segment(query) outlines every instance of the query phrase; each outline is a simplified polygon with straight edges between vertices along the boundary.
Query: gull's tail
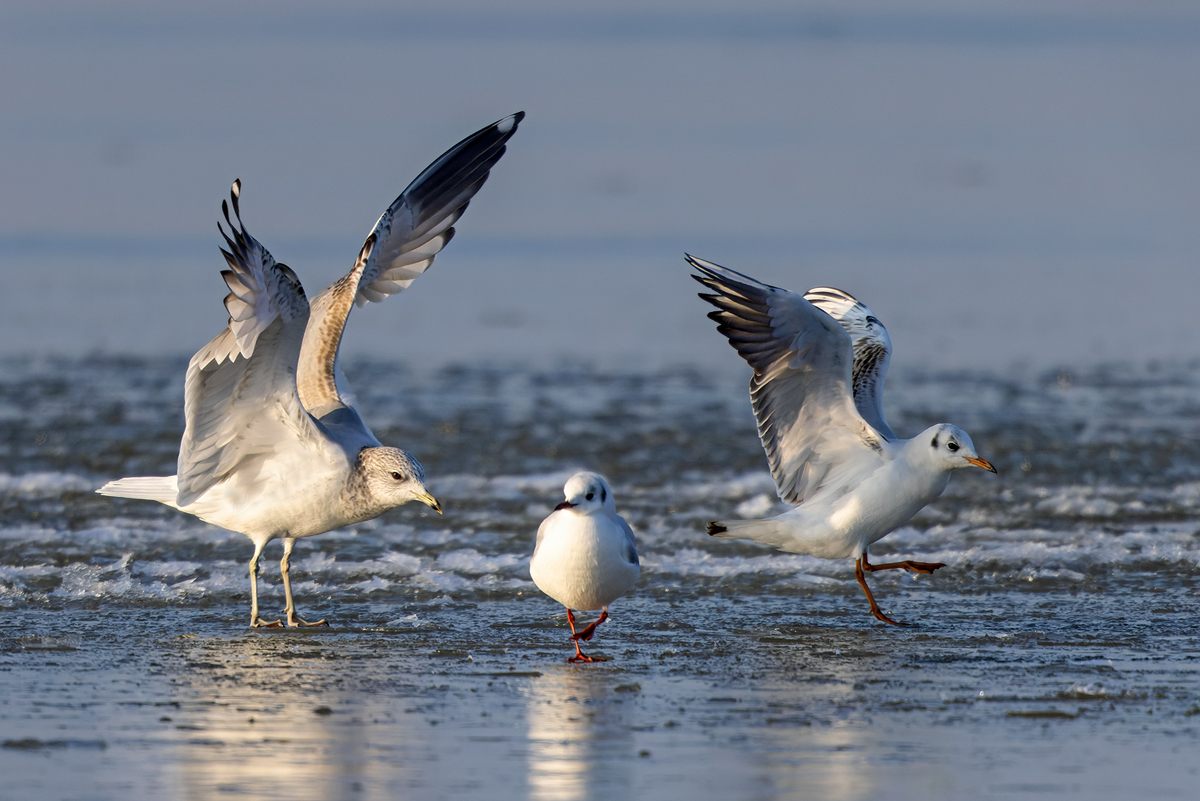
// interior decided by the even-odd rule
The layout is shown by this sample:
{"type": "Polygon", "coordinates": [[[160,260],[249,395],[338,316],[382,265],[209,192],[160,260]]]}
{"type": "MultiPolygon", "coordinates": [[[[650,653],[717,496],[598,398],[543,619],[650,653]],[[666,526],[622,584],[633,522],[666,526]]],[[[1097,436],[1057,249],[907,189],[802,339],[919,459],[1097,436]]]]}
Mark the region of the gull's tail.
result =
{"type": "Polygon", "coordinates": [[[177,508],[178,490],[176,476],[166,477],[129,477],[110,482],[98,489],[97,493],[108,496],[152,500],[177,508]]]}
{"type": "Polygon", "coordinates": [[[777,518],[764,519],[721,521],[712,521],[707,524],[707,533],[711,536],[719,538],[735,538],[746,539],[773,546],[782,550],[793,551],[794,547],[788,547],[795,542],[795,530],[793,526],[782,525],[777,518]]]}

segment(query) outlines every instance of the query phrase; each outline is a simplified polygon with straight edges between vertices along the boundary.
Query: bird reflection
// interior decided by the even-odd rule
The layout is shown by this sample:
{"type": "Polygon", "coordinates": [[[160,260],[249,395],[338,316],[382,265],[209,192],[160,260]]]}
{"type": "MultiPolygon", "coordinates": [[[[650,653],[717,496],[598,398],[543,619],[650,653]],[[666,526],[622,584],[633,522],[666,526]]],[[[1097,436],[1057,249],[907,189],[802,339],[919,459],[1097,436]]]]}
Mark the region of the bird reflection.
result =
{"type": "Polygon", "coordinates": [[[535,680],[530,689],[526,719],[528,728],[528,777],[529,797],[535,801],[573,801],[587,796],[589,787],[602,763],[605,785],[618,797],[629,797],[632,787],[628,755],[635,746],[629,720],[632,713],[621,694],[613,691],[618,682],[611,676],[565,668],[560,671],[548,672],[535,680]]]}
{"type": "Polygon", "coordinates": [[[394,718],[386,700],[369,695],[350,697],[337,686],[338,662],[321,655],[330,652],[317,640],[294,641],[281,637],[241,643],[222,640],[198,642],[183,651],[186,660],[176,678],[175,706],[165,708],[163,735],[178,746],[178,797],[193,800],[227,798],[231,791],[257,797],[284,797],[297,801],[370,796],[370,788],[378,788],[395,769],[379,763],[378,754],[420,738],[408,729],[409,720],[394,718]],[[383,738],[363,724],[377,717],[391,718],[383,738]]]}

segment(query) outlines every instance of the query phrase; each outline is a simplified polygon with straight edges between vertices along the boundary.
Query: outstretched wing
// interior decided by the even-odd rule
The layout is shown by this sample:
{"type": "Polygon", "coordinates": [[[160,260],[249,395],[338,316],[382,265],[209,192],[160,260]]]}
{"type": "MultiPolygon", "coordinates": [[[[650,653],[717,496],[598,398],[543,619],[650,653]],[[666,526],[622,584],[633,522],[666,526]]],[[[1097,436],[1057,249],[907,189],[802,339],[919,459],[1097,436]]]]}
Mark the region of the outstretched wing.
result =
{"type": "Polygon", "coordinates": [[[525,115],[519,112],[482,129],[458,143],[427,167],[385,211],[366,240],[352,271],[317,295],[312,302],[311,321],[301,352],[298,382],[301,400],[317,419],[336,409],[352,405],[346,397],[345,380],[337,365],[337,355],[345,322],[353,306],[381,300],[408,287],[423,272],[454,235],[453,225],[466,210],[468,203],[488,178],[490,169],[504,154],[507,142],[525,115]]]}
{"type": "Polygon", "coordinates": [[[271,255],[241,224],[238,204],[241,181],[234,183],[231,195],[233,218],[226,203],[222,206],[229,233],[219,226],[229,248],[222,250],[230,269],[221,272],[231,292],[224,300],[230,316],[227,328],[194,355],[188,367],[185,389],[185,428],[178,461],[178,506],[189,505],[215,484],[237,473],[236,481],[252,485],[264,460],[292,449],[320,447],[321,436],[298,399],[294,374],[308,314],[308,304],[298,278],[286,265],[276,263],[271,255]]]}
{"type": "Polygon", "coordinates": [[[831,287],[816,287],[805,293],[804,298],[839,322],[851,337],[854,357],[852,376],[853,397],[857,409],[864,419],[889,441],[897,440],[885,418],[882,403],[883,390],[891,352],[891,342],[887,330],[869,308],[848,293],[831,287]]]}
{"type": "Polygon", "coordinates": [[[742,274],[687,255],[688,263],[702,274],[692,277],[717,293],[699,295],[719,310],[708,315],[755,372],[749,387],[760,436],[782,501],[797,504],[827,492],[842,493],[883,464],[881,437],[859,414],[850,395],[852,354],[850,337],[836,321],[796,293],[763,284],[742,274]]]}

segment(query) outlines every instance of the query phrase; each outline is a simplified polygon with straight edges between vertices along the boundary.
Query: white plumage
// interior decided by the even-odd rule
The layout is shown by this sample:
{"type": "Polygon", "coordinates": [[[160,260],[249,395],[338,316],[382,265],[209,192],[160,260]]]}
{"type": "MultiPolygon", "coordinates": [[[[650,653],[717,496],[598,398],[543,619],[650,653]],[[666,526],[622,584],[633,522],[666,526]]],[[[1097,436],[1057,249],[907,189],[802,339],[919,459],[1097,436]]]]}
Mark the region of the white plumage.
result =
{"type": "Polygon", "coordinates": [[[278,626],[258,616],[256,564],[267,541],[283,539],[282,578],[285,591],[287,626],[314,625],[296,616],[289,580],[289,559],[295,540],[372,518],[400,504],[417,499],[440,512],[442,508],[425,487],[422,465],[402,450],[382,446],[362,420],[348,391],[337,357],[344,325],[356,301],[379,300],[410,285],[454,234],[453,227],[502,154],[524,113],[518,113],[487,127],[458,143],[422,172],[380,217],[349,272],[309,302],[294,271],[277,261],[245,228],[240,219],[240,181],[233,184],[230,204],[221,204],[229,231],[221,228],[225,241],[228,326],[190,360],[185,387],[185,427],[175,476],[127,478],[105,484],[100,494],[158,501],[249,537],[255,545],[250,565],[252,596],[251,626],[278,626]]]}
{"type": "Polygon", "coordinates": [[[996,472],[990,463],[978,457],[969,436],[955,425],[937,424],[910,440],[898,440],[885,421],[881,394],[892,347],[885,328],[867,307],[843,291],[820,286],[804,296],[761,283],[738,272],[689,256],[687,261],[702,274],[692,277],[717,293],[699,295],[718,309],[708,315],[754,370],[750,391],[760,435],[781,499],[796,506],[778,517],[760,520],[717,521],[709,524],[710,536],[751,539],[786,551],[826,558],[855,558],[857,578],[877,619],[900,626],[881,612],[864,580],[864,572],[895,568],[928,574],[945,565],[910,561],[872,566],[867,557],[868,547],[905,522],[944,491],[952,469],[973,466],[996,472]]]}
{"type": "Polygon", "coordinates": [[[564,488],[565,499],[539,526],[535,549],[530,565],[531,577],[539,589],[566,607],[577,654],[568,661],[604,661],[601,657],[586,656],[580,649],[579,640],[590,640],[597,626],[608,618],[607,605],[633,588],[641,572],[632,529],[616,512],[615,500],[604,478],[594,473],[582,472],[570,477],[564,488]],[[581,631],[576,631],[573,610],[603,610],[600,618],[581,631]]]}

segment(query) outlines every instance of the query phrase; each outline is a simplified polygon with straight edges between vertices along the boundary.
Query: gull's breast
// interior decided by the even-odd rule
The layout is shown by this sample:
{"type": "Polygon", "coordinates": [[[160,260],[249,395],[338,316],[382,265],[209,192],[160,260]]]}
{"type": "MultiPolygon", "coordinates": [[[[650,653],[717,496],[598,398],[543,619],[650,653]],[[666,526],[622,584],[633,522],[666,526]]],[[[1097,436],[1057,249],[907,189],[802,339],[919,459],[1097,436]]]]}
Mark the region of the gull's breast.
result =
{"type": "Polygon", "coordinates": [[[192,504],[183,509],[212,524],[245,534],[256,541],[285,536],[298,538],[316,535],[349,524],[339,497],[350,466],[311,460],[300,466],[291,464],[289,459],[265,461],[257,470],[241,470],[215,485],[192,504]]]}
{"type": "Polygon", "coordinates": [[[624,554],[625,538],[623,530],[606,518],[558,513],[549,526],[530,566],[531,577],[540,590],[570,609],[593,610],[606,606],[633,587],[640,573],[639,567],[626,561],[624,554]]]}
{"type": "Polygon", "coordinates": [[[845,541],[852,542],[855,553],[883,537],[912,518],[921,509],[939,496],[946,485],[947,474],[941,472],[925,474],[908,470],[904,462],[898,460],[874,475],[834,504],[829,517],[829,523],[832,529],[840,533],[845,541]]]}

